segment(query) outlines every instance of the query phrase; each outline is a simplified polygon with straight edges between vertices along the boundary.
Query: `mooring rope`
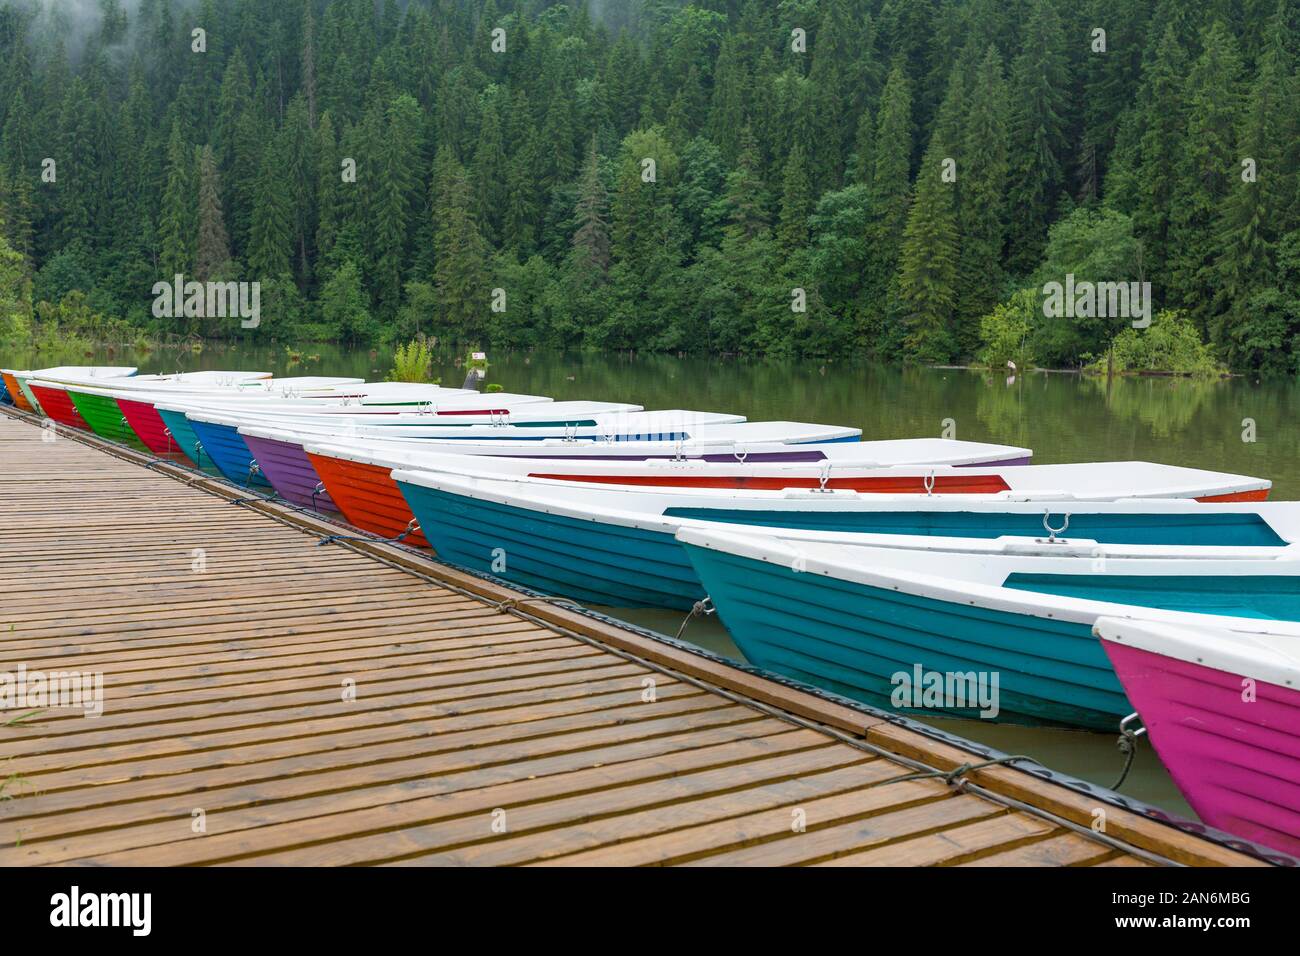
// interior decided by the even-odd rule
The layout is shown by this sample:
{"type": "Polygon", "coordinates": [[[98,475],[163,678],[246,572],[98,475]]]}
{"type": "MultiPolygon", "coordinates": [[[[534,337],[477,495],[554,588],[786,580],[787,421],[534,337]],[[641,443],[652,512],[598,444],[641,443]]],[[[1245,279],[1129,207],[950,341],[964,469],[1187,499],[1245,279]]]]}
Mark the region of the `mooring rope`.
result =
{"type": "Polygon", "coordinates": [[[369,535],[332,535],[324,537],[316,543],[318,547],[327,544],[340,541],[363,541],[372,543],[381,542],[395,543],[400,542],[409,535],[420,530],[417,519],[412,519],[401,533],[392,537],[384,537],[369,535]]]}
{"type": "Polygon", "coordinates": [[[688,625],[692,619],[698,616],[705,617],[716,613],[716,609],[713,604],[710,597],[706,596],[703,600],[695,602],[691,609],[683,620],[675,635],[675,639],[680,640],[688,625]]]}
{"type": "Polygon", "coordinates": [[[531,604],[549,604],[568,609],[583,609],[582,605],[572,599],[562,597],[545,595],[537,595],[535,596],[507,598],[493,604],[496,610],[506,612],[514,610],[522,605],[531,604]]]}
{"type": "Polygon", "coordinates": [[[255,494],[247,496],[227,499],[228,503],[235,505],[243,505],[249,502],[255,501],[260,502],[277,502],[281,501],[278,491],[273,491],[270,495],[255,494]]]}
{"type": "Polygon", "coordinates": [[[871,783],[868,788],[909,781],[925,779],[942,778],[947,784],[960,790],[964,788],[967,782],[963,778],[968,773],[992,766],[1009,764],[1014,761],[1024,760],[1039,763],[1035,758],[1025,755],[1008,755],[981,762],[967,762],[946,771],[936,769],[908,774],[871,783]]]}
{"type": "Polygon", "coordinates": [[[1120,735],[1116,742],[1118,749],[1125,759],[1123,768],[1117,781],[1109,788],[1116,792],[1125,781],[1134,763],[1137,750],[1137,739],[1146,733],[1146,727],[1135,729],[1129,723],[1139,716],[1134,712],[1120,722],[1120,735]]]}

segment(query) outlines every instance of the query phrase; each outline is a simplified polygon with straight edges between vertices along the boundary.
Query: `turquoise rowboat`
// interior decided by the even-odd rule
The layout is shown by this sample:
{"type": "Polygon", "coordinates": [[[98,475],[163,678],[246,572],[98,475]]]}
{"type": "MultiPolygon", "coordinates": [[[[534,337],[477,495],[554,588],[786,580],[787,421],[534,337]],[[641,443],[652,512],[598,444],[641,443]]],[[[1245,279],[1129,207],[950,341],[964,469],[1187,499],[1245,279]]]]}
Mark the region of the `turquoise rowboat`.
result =
{"type": "Polygon", "coordinates": [[[182,409],[169,408],[161,404],[154,404],[155,410],[163,422],[167,433],[184,455],[201,467],[207,466],[215,470],[211,457],[205,455],[199,439],[182,409]]]}
{"type": "MultiPolygon", "coordinates": [[[[1102,545],[1186,547],[1276,548],[1300,539],[1300,503],[1209,503],[1147,496],[1223,489],[1227,475],[1145,463],[1104,463],[1067,466],[979,466],[932,469],[941,476],[1004,476],[1009,481],[1059,490],[1046,500],[1013,500],[1000,495],[968,494],[899,495],[795,488],[779,491],[751,491],[722,488],[625,486],[539,479],[530,472],[565,467],[570,473],[677,476],[685,480],[714,472],[771,476],[817,469],[802,463],[719,464],[692,462],[541,462],[513,459],[469,460],[408,454],[403,465],[395,451],[367,453],[366,461],[389,464],[398,488],[440,558],[483,573],[491,573],[543,591],[601,605],[688,609],[707,592],[675,536],[680,527],[727,524],[872,534],[884,545],[948,538],[982,539],[1056,537],[1102,545]],[[1071,488],[1109,500],[1077,500],[1061,494],[1071,488]]],[[[840,468],[865,480],[917,470],[840,468]]],[[[347,458],[341,447],[332,457],[347,458]]]]}
{"type": "Polygon", "coordinates": [[[1001,547],[990,541],[961,553],[926,548],[885,549],[857,544],[852,535],[827,536],[812,532],[761,533],[751,528],[684,528],[677,533],[725,626],[748,660],[761,667],[866,703],[906,712],[1113,731],[1133,709],[1093,629],[1099,617],[1140,618],[1196,626],[1250,627],[1265,619],[1300,641],[1300,561],[1274,556],[1168,558],[1130,557],[1117,549],[1030,542],[1001,547]]]}

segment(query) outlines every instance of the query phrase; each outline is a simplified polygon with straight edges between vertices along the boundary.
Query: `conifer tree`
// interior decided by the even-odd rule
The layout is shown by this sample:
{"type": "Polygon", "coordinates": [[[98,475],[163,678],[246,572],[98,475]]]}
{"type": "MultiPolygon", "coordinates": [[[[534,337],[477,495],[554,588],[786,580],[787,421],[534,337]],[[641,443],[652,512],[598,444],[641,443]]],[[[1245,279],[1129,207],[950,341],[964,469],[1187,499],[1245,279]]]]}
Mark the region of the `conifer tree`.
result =
{"type": "Polygon", "coordinates": [[[248,273],[253,281],[269,281],[290,274],[293,233],[289,195],[285,178],[284,146],[278,135],[264,149],[255,186],[252,221],[247,258],[248,273]]]}
{"type": "Polygon", "coordinates": [[[402,95],[394,100],[387,111],[385,146],[380,172],[374,212],[374,286],[380,310],[390,314],[396,311],[399,304],[406,263],[412,209],[418,186],[416,172],[419,114],[418,105],[412,96],[402,95]]]}
{"type": "Polygon", "coordinates": [[[436,263],[434,275],[442,320],[451,331],[464,335],[475,335],[482,328],[491,300],[491,288],[486,269],[487,249],[473,216],[471,186],[465,170],[445,146],[439,156],[439,190],[435,210],[436,224],[435,239],[436,263]]]}
{"type": "Polygon", "coordinates": [[[1025,27],[1021,50],[1011,70],[1011,187],[1009,201],[1016,214],[1009,238],[1008,266],[1014,273],[1025,274],[1035,266],[1046,240],[1047,228],[1065,182],[1063,165],[1066,152],[1066,99],[1068,88],[1061,22],[1052,0],[1035,0],[1025,27]]]}
{"type": "Polygon", "coordinates": [[[1219,244],[1214,231],[1217,214],[1241,168],[1236,147],[1236,130],[1241,114],[1241,64],[1235,40],[1222,23],[1217,22],[1204,33],[1202,52],[1188,75],[1188,122],[1179,178],[1183,185],[1173,206],[1168,277],[1171,299],[1185,310],[1203,332],[1209,330],[1215,302],[1214,262],[1219,244]]]}
{"type": "Polygon", "coordinates": [[[1186,131],[1186,108],[1184,92],[1186,66],[1184,53],[1172,26],[1166,26],[1145,79],[1141,97],[1144,131],[1138,144],[1134,217],[1134,231],[1142,241],[1150,276],[1154,277],[1156,294],[1163,298],[1170,287],[1166,264],[1170,248],[1175,198],[1179,191],[1179,165],[1182,161],[1186,131]]]}
{"type": "Polygon", "coordinates": [[[343,173],[332,118],[326,111],[321,115],[316,134],[316,190],[318,202],[318,214],[315,244],[320,260],[329,260],[340,229],[340,194],[343,173]]]}
{"type": "Polygon", "coordinates": [[[486,240],[492,244],[499,244],[507,202],[508,161],[505,149],[500,111],[500,104],[503,93],[491,98],[484,110],[474,156],[472,173],[474,193],[474,210],[477,223],[486,240]]]}
{"type": "Polygon", "coordinates": [[[942,362],[951,358],[956,347],[951,325],[957,303],[958,261],[958,234],[954,206],[954,184],[944,181],[942,161],[946,152],[946,144],[933,141],[923,160],[915,185],[915,199],[909,212],[900,263],[898,287],[908,329],[907,344],[911,361],[942,362]]]}
{"type": "Polygon", "coordinates": [[[163,196],[159,228],[161,244],[160,267],[164,276],[189,273],[193,268],[195,253],[197,197],[192,149],[182,138],[180,122],[173,122],[167,146],[167,178],[163,196]]]}
{"type": "Polygon", "coordinates": [[[229,242],[224,222],[221,203],[219,177],[213,150],[210,145],[201,149],[199,163],[198,228],[194,273],[199,282],[215,278],[224,271],[230,260],[229,242]]]}
{"type": "Polygon", "coordinates": [[[579,198],[574,211],[578,225],[572,237],[572,263],[582,275],[603,280],[607,275],[610,263],[610,241],[608,217],[608,196],[601,178],[596,140],[593,135],[581,176],[579,198]]]}
{"type": "Polygon", "coordinates": [[[874,168],[871,180],[871,196],[876,218],[880,226],[878,237],[884,255],[901,240],[907,217],[913,135],[911,84],[901,67],[895,66],[888,76],[879,106],[875,141],[874,168]]]}
{"type": "Polygon", "coordinates": [[[960,242],[957,347],[962,354],[971,355],[978,345],[978,320],[995,305],[1002,288],[1003,252],[1007,218],[1005,204],[1009,166],[1008,153],[1008,91],[1003,77],[1001,57],[991,45],[978,67],[963,124],[963,145],[958,173],[960,242]]]}
{"type": "Polygon", "coordinates": [[[808,238],[808,220],[812,207],[812,198],[806,159],[801,145],[797,143],[791,151],[785,167],[779,224],[777,230],[777,240],[782,250],[788,254],[804,246],[808,238]]]}
{"type": "Polygon", "coordinates": [[[1286,148],[1295,135],[1296,111],[1300,104],[1291,53],[1287,47],[1283,4],[1264,53],[1242,119],[1239,139],[1241,158],[1237,175],[1230,177],[1219,209],[1215,229],[1218,248],[1214,264],[1215,314],[1214,340],[1226,344],[1231,359],[1239,361],[1249,358],[1234,351],[1234,344],[1246,337],[1241,333],[1258,320],[1251,297],[1274,284],[1277,245],[1287,229],[1288,208],[1296,189],[1296,171],[1286,163],[1286,148]]]}

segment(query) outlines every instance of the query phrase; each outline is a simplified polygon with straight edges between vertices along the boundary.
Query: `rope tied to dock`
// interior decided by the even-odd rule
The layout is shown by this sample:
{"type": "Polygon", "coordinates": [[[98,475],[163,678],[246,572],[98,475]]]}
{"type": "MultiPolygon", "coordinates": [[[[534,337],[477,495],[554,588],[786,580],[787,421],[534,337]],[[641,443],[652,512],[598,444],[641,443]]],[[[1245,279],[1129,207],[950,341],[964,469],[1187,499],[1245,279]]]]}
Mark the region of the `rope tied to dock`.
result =
{"type": "Polygon", "coordinates": [[[378,542],[399,543],[409,535],[420,530],[417,519],[412,519],[403,531],[392,537],[382,537],[370,535],[332,535],[324,537],[316,543],[318,547],[323,545],[340,541],[355,541],[378,542]]]}
{"type": "Polygon", "coordinates": [[[683,620],[676,633],[675,638],[680,640],[688,625],[692,619],[698,616],[705,617],[716,613],[716,609],[713,604],[711,598],[706,596],[703,600],[697,601],[694,603],[691,609],[683,620]]]}
{"type": "Polygon", "coordinates": [[[564,608],[581,609],[582,605],[572,599],[561,597],[545,595],[538,595],[534,596],[506,598],[494,604],[495,609],[502,612],[508,612],[527,604],[548,604],[564,608]]]}
{"type": "Polygon", "coordinates": [[[1036,759],[1026,755],[1008,755],[980,762],[966,762],[946,771],[941,770],[921,771],[872,783],[871,788],[895,783],[925,779],[941,779],[947,784],[959,790],[963,789],[967,782],[964,778],[971,772],[997,765],[1007,765],[1015,761],[1023,760],[1037,763],[1036,759]]]}
{"type": "Polygon", "coordinates": [[[279,500],[279,493],[274,491],[268,495],[256,494],[228,499],[228,503],[239,506],[252,501],[263,502],[270,502],[279,500]]]}

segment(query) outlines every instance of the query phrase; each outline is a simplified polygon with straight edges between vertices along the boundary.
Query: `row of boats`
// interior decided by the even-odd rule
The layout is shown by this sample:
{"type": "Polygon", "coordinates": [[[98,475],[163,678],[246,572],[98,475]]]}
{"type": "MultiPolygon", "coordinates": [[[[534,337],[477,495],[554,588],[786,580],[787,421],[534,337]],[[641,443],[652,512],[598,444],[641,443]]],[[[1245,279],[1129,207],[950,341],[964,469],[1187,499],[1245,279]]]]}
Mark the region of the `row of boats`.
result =
{"type": "Polygon", "coordinates": [[[858,429],[794,422],[749,422],[741,416],[411,384],[238,372],[138,375],[130,368],[63,368],[3,371],[3,400],[51,421],[223,474],[229,481],[341,519],[367,532],[434,550],[441,560],[551,595],[603,606],[700,610],[708,599],[747,660],[760,667],[879,708],[989,718],[987,701],[951,691],[992,676],[998,720],[1109,731],[1136,710],[1177,785],[1206,822],[1267,846],[1300,855],[1300,503],[1268,502],[1269,480],[1143,461],[1033,465],[1029,448],[943,439],[864,441],[858,429]],[[945,694],[899,702],[900,675],[937,675],[945,694]]]}

